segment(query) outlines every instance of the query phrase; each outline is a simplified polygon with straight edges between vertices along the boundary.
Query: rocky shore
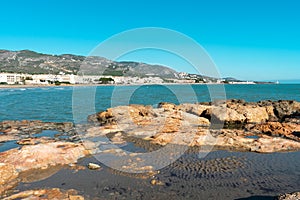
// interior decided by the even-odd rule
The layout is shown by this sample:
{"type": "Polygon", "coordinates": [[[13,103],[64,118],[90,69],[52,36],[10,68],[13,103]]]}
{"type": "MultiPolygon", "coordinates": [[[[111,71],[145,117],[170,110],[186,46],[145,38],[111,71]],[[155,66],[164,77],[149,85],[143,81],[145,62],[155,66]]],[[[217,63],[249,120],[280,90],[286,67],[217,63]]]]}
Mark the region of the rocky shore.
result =
{"type": "Polygon", "coordinates": [[[88,129],[85,137],[90,137],[111,134],[109,136],[118,135],[112,139],[119,139],[123,137],[130,136],[138,137],[149,141],[154,144],[158,144],[163,146],[170,143],[175,144],[193,146],[213,146],[216,148],[228,150],[249,151],[263,153],[267,153],[287,151],[296,151],[300,149],[300,103],[295,101],[267,101],[255,103],[248,103],[241,100],[231,100],[215,104],[209,103],[183,104],[179,105],[168,103],[160,103],[156,109],[150,106],[136,105],[120,106],[89,116],[89,121],[100,125],[88,129]]]}
{"type": "MultiPolygon", "coordinates": [[[[120,157],[124,157],[123,169],[145,172],[151,177],[158,173],[153,166],[145,161],[140,153],[125,152],[121,149],[113,147],[104,149],[100,148],[111,143],[118,147],[131,143],[138,145],[150,152],[156,149],[171,145],[176,145],[200,148],[204,151],[220,150],[243,151],[263,153],[300,151],[300,103],[295,101],[266,101],[251,103],[240,100],[230,100],[225,102],[207,103],[187,103],[179,105],[168,103],[160,103],[157,108],[151,106],[137,105],[122,106],[111,108],[88,117],[89,124],[78,125],[68,122],[61,123],[34,121],[6,121],[0,122],[0,142],[4,144],[13,140],[19,146],[0,153],[0,196],[9,199],[31,198],[38,199],[43,196],[58,194],[59,199],[80,199],[85,198],[72,191],[61,191],[56,188],[38,191],[27,191],[13,194],[13,188],[28,177],[33,170],[40,172],[60,166],[76,167],[82,169],[88,169],[88,167],[76,166],[78,160],[89,155],[110,154],[120,157]],[[44,130],[58,131],[53,137],[36,137],[44,130]],[[98,137],[110,139],[107,141],[98,141],[98,137]],[[152,147],[147,149],[148,145],[152,147]]],[[[160,183],[153,178],[149,184],[160,183]]],[[[284,195],[279,198],[284,200],[284,195]]],[[[88,166],[96,166],[93,163],[88,166]]]]}

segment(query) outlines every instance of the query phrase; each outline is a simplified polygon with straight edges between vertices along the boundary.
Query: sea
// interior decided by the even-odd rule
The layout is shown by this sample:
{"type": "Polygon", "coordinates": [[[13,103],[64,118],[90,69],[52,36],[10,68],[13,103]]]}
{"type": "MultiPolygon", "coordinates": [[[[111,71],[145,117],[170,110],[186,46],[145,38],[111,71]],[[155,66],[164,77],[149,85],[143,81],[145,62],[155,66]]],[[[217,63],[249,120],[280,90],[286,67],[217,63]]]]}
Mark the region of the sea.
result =
{"type": "Polygon", "coordinates": [[[36,120],[60,122],[65,121],[80,121],[84,122],[89,114],[105,110],[110,107],[133,104],[139,104],[156,106],[161,102],[169,102],[177,104],[184,103],[207,102],[216,100],[233,99],[242,99],[249,102],[255,102],[265,100],[295,100],[300,101],[300,84],[270,84],[244,85],[239,85],[142,85],[120,86],[104,86],[50,87],[24,88],[0,88],[0,121],[7,120],[36,120]]]}

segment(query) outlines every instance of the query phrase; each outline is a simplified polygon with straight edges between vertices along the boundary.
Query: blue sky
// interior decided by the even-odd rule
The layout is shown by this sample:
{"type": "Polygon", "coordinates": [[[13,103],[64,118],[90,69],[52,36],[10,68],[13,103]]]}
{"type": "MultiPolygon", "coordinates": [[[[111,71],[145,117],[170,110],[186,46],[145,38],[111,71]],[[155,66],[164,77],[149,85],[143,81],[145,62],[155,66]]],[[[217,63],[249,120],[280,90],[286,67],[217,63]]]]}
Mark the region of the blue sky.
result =
{"type": "MultiPolygon", "coordinates": [[[[141,0],[137,1],[123,0],[116,1],[90,0],[81,1],[45,0],[16,0],[14,1],[2,1],[0,9],[0,49],[18,50],[25,49],[31,49],[39,52],[55,54],[70,53],[86,55],[101,42],[113,35],[129,29],[144,27],[161,27],[176,30],[192,38],[205,48],[216,64],[222,77],[233,77],[250,80],[267,80],[300,79],[300,2],[296,0],[277,1],[249,0],[242,1],[238,0],[215,1],[187,0],[183,1],[141,0]]],[[[152,52],[144,52],[128,54],[124,59],[168,65],[179,71],[192,71],[190,67],[183,64],[185,62],[176,62],[168,56],[161,54],[157,56],[152,52]]]]}

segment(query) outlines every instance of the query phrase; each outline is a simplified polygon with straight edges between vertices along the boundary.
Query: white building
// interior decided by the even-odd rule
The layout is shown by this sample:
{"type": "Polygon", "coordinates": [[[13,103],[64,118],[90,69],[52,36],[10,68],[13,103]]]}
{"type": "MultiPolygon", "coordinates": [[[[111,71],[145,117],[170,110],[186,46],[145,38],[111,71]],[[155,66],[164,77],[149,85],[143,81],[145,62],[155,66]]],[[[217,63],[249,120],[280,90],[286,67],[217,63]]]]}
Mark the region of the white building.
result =
{"type": "Polygon", "coordinates": [[[57,82],[66,83],[75,84],[75,76],[73,74],[69,75],[60,75],[44,74],[40,74],[38,75],[31,75],[31,79],[33,80],[26,80],[25,84],[49,84],[57,82]]]}
{"type": "Polygon", "coordinates": [[[22,80],[22,78],[25,76],[20,74],[6,73],[0,73],[0,83],[15,84],[21,84],[22,80]]]}
{"type": "Polygon", "coordinates": [[[52,84],[56,82],[65,83],[75,84],[76,83],[75,78],[76,76],[72,74],[71,75],[67,75],[63,74],[64,75],[40,74],[36,75],[26,74],[3,73],[0,73],[0,84],[47,84],[52,84]]]}
{"type": "Polygon", "coordinates": [[[75,84],[76,83],[75,80],[75,75],[71,74],[72,75],[58,75],[57,77],[59,82],[67,82],[71,84],[75,84]]]}

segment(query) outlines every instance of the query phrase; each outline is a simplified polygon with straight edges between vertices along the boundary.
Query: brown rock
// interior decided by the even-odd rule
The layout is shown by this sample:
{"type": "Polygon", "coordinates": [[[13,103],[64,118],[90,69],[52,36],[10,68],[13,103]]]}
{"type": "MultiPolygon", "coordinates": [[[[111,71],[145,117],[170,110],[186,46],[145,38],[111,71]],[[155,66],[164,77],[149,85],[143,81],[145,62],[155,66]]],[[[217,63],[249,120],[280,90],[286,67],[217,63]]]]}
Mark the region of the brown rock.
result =
{"type": "Polygon", "coordinates": [[[72,200],[79,199],[77,200],[82,200],[85,198],[82,196],[76,194],[78,193],[74,190],[63,191],[57,188],[52,188],[54,189],[47,189],[33,190],[23,191],[5,198],[3,199],[6,200],[25,199],[44,200],[59,199],[72,200]]]}
{"type": "Polygon", "coordinates": [[[136,125],[148,125],[151,121],[152,118],[156,115],[153,111],[152,107],[150,106],[136,105],[132,105],[128,106],[119,106],[114,108],[110,108],[105,111],[89,116],[89,120],[94,122],[98,122],[103,125],[112,125],[116,124],[116,120],[119,123],[132,123],[136,125]]]}
{"type": "MultiPolygon", "coordinates": [[[[207,103],[195,104],[184,104],[177,106],[171,103],[160,103],[157,109],[150,106],[137,105],[123,106],[111,108],[104,112],[97,114],[98,118],[104,122],[103,126],[90,128],[87,135],[90,137],[97,136],[103,136],[107,134],[114,134],[111,140],[116,143],[123,142],[123,135],[137,136],[149,140],[153,143],[163,145],[171,143],[176,144],[195,146],[207,145],[212,146],[216,145],[221,148],[230,149],[236,149],[246,151],[264,152],[287,151],[300,149],[299,138],[293,134],[300,129],[296,123],[289,123],[267,122],[276,119],[277,115],[274,105],[280,104],[280,102],[252,103],[248,103],[238,100],[229,100],[229,101],[212,104],[207,103]],[[209,122],[210,119],[216,120],[217,124],[223,121],[227,126],[221,130],[211,130],[207,128],[216,121],[209,122]],[[273,136],[285,136],[285,138],[277,138],[273,136]],[[246,137],[255,135],[259,137],[246,137]],[[114,120],[109,122],[109,118],[114,120]],[[245,126],[248,129],[244,130],[245,126]]],[[[292,108],[296,108],[296,102],[291,102],[292,108]]]]}
{"type": "Polygon", "coordinates": [[[84,197],[79,195],[69,195],[69,200],[84,200],[84,197]]]}
{"type": "Polygon", "coordinates": [[[52,142],[54,143],[49,143],[34,145],[25,146],[20,149],[21,150],[15,149],[0,153],[0,162],[12,165],[19,171],[25,171],[30,169],[45,168],[55,165],[62,165],[66,164],[75,163],[79,158],[83,157],[89,153],[82,144],[77,144],[69,142],[52,142]]]}
{"type": "Polygon", "coordinates": [[[269,122],[262,124],[258,124],[250,128],[250,130],[260,132],[264,134],[270,135],[273,136],[282,136],[293,137],[291,134],[295,132],[299,132],[300,130],[300,125],[296,124],[288,123],[270,122],[269,122]]]}
{"type": "Polygon", "coordinates": [[[264,107],[254,104],[244,103],[240,101],[227,101],[227,108],[225,104],[215,105],[190,104],[183,104],[178,106],[178,110],[179,109],[186,112],[207,118],[207,119],[211,119],[213,114],[219,121],[230,124],[237,123],[259,123],[267,121],[269,119],[269,115],[272,115],[272,109],[268,107],[268,110],[264,107]]]}
{"type": "Polygon", "coordinates": [[[267,106],[263,106],[265,107],[267,112],[269,116],[269,120],[267,120],[273,122],[278,121],[278,117],[275,115],[274,111],[274,107],[271,105],[267,106]]]}
{"type": "Polygon", "coordinates": [[[153,111],[153,108],[150,106],[134,105],[130,105],[129,108],[129,117],[135,125],[142,126],[148,125],[151,124],[151,120],[156,117],[156,115],[153,111]]]}
{"type": "Polygon", "coordinates": [[[280,120],[284,120],[285,118],[290,117],[294,115],[298,115],[299,117],[300,111],[300,102],[284,100],[284,101],[273,102],[273,104],[274,110],[277,116],[280,120]]]}
{"type": "Polygon", "coordinates": [[[229,106],[229,108],[233,109],[238,113],[244,116],[245,118],[245,122],[248,123],[260,123],[268,121],[269,117],[269,115],[265,107],[263,107],[256,105],[243,105],[237,104],[233,105],[233,104],[229,106]]]}
{"type": "Polygon", "coordinates": [[[173,116],[167,116],[163,125],[163,127],[160,131],[160,132],[165,133],[173,133],[179,131],[180,128],[182,124],[182,118],[181,113],[177,112],[176,113],[175,111],[173,116]]]}
{"type": "Polygon", "coordinates": [[[199,104],[192,104],[184,103],[186,104],[182,104],[178,106],[178,109],[185,112],[193,114],[199,116],[203,116],[205,111],[207,111],[210,107],[211,109],[211,106],[199,104]]]}
{"type": "Polygon", "coordinates": [[[149,182],[153,185],[166,185],[164,183],[158,180],[154,179],[153,179],[149,182]]]}
{"type": "Polygon", "coordinates": [[[155,135],[152,141],[154,142],[152,143],[163,145],[165,145],[172,142],[175,136],[174,134],[166,133],[160,133],[156,135],[155,135]]]}
{"type": "Polygon", "coordinates": [[[18,177],[18,173],[14,166],[10,164],[2,163],[0,163],[0,194],[1,194],[5,191],[13,187],[17,182],[16,178],[18,177]]]}
{"type": "Polygon", "coordinates": [[[220,107],[213,106],[211,109],[211,114],[215,116],[216,118],[217,119],[222,122],[231,124],[234,123],[244,123],[246,121],[246,117],[242,114],[235,110],[230,108],[220,107]]]}
{"type": "Polygon", "coordinates": [[[17,140],[19,137],[15,135],[7,134],[0,134],[0,142],[4,142],[13,140],[17,140]]]}
{"type": "MultiPolygon", "coordinates": [[[[34,169],[40,169],[44,170],[51,166],[64,165],[74,163],[76,163],[78,159],[87,155],[92,151],[86,150],[83,144],[77,144],[69,142],[52,142],[54,143],[49,143],[25,146],[20,149],[13,149],[0,153],[0,195],[8,189],[12,187],[19,181],[18,179],[19,173],[26,174],[25,172],[31,170],[32,174],[34,169]]],[[[44,175],[38,172],[42,176],[41,178],[50,173],[46,170],[44,175]]]]}
{"type": "Polygon", "coordinates": [[[22,139],[17,141],[16,143],[20,145],[33,145],[41,143],[44,143],[55,142],[55,140],[45,137],[41,137],[43,138],[28,138],[22,139]]]}
{"type": "Polygon", "coordinates": [[[112,114],[112,109],[109,109],[103,112],[98,113],[96,117],[98,122],[100,122],[102,124],[112,123],[114,119],[113,112],[112,114]]]}
{"type": "Polygon", "coordinates": [[[300,198],[300,192],[297,192],[293,193],[280,195],[277,199],[280,200],[299,200],[300,198]]]}
{"type": "Polygon", "coordinates": [[[172,103],[162,102],[158,104],[158,108],[163,108],[163,109],[168,111],[176,109],[177,106],[174,104],[172,103]]]}

